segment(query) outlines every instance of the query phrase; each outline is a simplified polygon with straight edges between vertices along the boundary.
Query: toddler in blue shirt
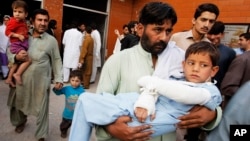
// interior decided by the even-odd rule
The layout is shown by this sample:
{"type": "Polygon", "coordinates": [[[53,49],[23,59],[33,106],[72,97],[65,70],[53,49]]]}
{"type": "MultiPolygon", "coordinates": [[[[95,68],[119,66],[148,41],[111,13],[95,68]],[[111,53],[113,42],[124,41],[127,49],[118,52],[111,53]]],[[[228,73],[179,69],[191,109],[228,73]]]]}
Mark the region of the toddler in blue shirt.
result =
{"type": "Polygon", "coordinates": [[[75,106],[79,96],[85,91],[82,85],[81,86],[82,78],[82,73],[78,70],[73,70],[70,74],[70,84],[69,86],[65,86],[61,89],[59,90],[55,90],[57,89],[53,88],[53,92],[57,95],[65,95],[65,107],[62,116],[63,116],[62,121],[60,125],[61,135],[62,138],[66,138],[68,128],[70,128],[72,122],[75,106]]]}

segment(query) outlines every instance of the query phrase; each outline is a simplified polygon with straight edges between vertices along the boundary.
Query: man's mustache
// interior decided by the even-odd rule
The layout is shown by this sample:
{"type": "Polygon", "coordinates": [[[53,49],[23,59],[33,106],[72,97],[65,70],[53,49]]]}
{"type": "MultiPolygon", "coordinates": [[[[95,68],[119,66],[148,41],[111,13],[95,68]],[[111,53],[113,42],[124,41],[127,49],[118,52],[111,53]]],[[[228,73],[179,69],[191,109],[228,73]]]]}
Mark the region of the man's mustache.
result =
{"type": "Polygon", "coordinates": [[[207,30],[209,29],[206,27],[201,28],[207,30]]]}
{"type": "Polygon", "coordinates": [[[166,46],[168,44],[163,41],[161,41],[159,42],[154,44],[154,46],[166,46]]]}

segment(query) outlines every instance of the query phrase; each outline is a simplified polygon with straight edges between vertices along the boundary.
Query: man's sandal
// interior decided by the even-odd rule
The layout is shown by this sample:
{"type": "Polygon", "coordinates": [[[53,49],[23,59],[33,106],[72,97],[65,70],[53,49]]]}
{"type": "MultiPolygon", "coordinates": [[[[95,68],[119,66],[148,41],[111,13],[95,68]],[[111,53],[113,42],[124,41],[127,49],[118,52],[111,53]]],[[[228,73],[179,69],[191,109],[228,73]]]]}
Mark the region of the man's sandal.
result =
{"type": "Polygon", "coordinates": [[[23,132],[23,131],[25,127],[25,125],[27,121],[27,119],[25,119],[25,121],[21,124],[17,126],[16,125],[15,131],[16,133],[20,133],[23,132]]]}

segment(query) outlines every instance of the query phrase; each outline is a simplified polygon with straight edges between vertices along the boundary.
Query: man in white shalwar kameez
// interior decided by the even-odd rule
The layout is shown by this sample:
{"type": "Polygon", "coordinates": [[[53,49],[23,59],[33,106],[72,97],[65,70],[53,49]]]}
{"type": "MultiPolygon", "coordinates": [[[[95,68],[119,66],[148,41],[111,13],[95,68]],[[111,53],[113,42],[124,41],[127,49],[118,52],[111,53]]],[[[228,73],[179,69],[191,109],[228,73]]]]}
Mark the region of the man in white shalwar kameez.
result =
{"type": "Polygon", "coordinates": [[[63,63],[63,80],[64,82],[68,82],[69,80],[69,76],[71,68],[73,70],[77,69],[79,57],[80,55],[80,48],[82,44],[82,38],[83,36],[81,32],[77,29],[77,25],[76,24],[72,24],[72,26],[73,28],[66,30],[63,38],[62,42],[64,46],[63,63]]]}
{"type": "Polygon", "coordinates": [[[99,31],[96,28],[96,24],[92,24],[91,27],[92,28],[91,37],[93,38],[94,42],[94,46],[93,59],[92,72],[91,76],[90,83],[94,83],[96,79],[97,69],[99,67],[101,67],[101,56],[100,52],[101,48],[101,39],[99,31]]]}

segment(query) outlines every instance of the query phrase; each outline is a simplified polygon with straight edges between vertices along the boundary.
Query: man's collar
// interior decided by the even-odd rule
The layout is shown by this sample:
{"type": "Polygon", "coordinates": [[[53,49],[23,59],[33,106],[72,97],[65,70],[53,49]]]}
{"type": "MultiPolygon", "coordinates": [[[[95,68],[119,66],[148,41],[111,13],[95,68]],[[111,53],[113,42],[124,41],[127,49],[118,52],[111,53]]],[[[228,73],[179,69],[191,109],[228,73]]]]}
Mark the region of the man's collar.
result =
{"type": "Polygon", "coordinates": [[[150,56],[151,58],[151,53],[150,53],[145,50],[144,49],[141,44],[140,42],[136,45],[134,46],[137,47],[139,53],[145,56],[150,56]]]}
{"type": "Polygon", "coordinates": [[[188,31],[187,30],[185,37],[187,39],[193,39],[192,29],[188,31]]]}
{"type": "MultiPolygon", "coordinates": [[[[192,28],[191,30],[187,31],[185,37],[186,39],[190,39],[194,41],[195,43],[194,37],[192,32],[192,28]]],[[[204,35],[201,39],[200,41],[203,41],[212,42],[204,35]]]]}
{"type": "MultiPolygon", "coordinates": [[[[30,29],[28,33],[30,36],[33,36],[34,29],[30,29]]],[[[45,32],[41,34],[40,34],[38,38],[43,38],[46,32],[45,32]]]]}

